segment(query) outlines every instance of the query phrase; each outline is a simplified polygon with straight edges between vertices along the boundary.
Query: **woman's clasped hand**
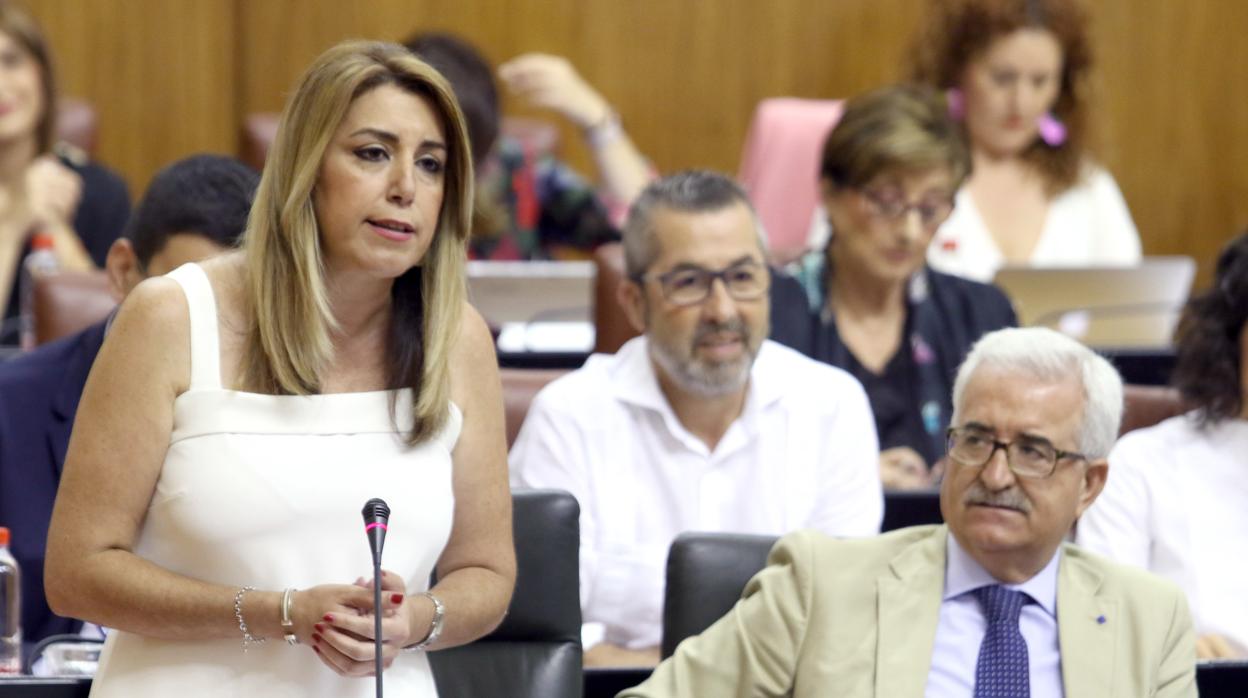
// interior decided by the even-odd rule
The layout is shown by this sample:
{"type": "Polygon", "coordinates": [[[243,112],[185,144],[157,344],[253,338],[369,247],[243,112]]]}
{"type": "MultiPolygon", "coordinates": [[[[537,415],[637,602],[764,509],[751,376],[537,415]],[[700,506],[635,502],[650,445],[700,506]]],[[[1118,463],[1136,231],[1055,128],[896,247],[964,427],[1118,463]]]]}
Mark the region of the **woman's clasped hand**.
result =
{"type": "MultiPolygon", "coordinates": [[[[374,598],[372,579],[359,578],[354,584],[327,584],[296,591],[293,596],[291,613],[298,641],[310,647],[325,665],[342,676],[372,676],[375,668],[374,598]]],[[[404,647],[416,644],[427,637],[432,629],[434,610],[433,602],[423,595],[408,596],[402,579],[395,573],[383,570],[381,606],[384,668],[388,668],[404,647]]]]}

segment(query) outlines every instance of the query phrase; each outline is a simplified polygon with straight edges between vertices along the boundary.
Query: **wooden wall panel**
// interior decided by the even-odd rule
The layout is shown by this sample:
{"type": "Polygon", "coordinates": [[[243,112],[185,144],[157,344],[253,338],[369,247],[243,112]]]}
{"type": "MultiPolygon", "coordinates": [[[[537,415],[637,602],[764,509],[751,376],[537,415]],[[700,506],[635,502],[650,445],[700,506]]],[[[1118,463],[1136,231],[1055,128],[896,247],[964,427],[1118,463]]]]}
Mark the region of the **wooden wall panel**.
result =
{"type": "MultiPolygon", "coordinates": [[[[137,190],[162,163],[196,150],[234,151],[244,114],[278,109],[299,74],[322,49],[349,36],[397,40],[416,30],[449,30],[465,35],[495,63],[529,50],[567,55],[620,111],[631,134],[662,171],[699,166],[734,171],[753,105],[766,96],[844,97],[897,78],[923,0],[375,0],[352,3],[317,0],[27,0],[54,40],[66,90],[95,101],[103,119],[101,158],[124,173],[137,190]]],[[[1119,180],[1150,254],[1185,253],[1199,258],[1204,281],[1217,248],[1248,221],[1248,47],[1240,38],[1248,27],[1248,3],[1231,0],[1096,0],[1094,33],[1099,61],[1100,158],[1119,180]]],[[[590,161],[573,132],[565,132],[565,156],[586,172],[590,161]]]]}
{"type": "MultiPolygon", "coordinates": [[[[896,77],[905,40],[912,30],[917,0],[840,1],[784,0],[762,3],[745,0],[636,0],[514,0],[507,2],[444,0],[388,0],[342,7],[330,0],[272,0],[241,5],[242,61],[255,69],[243,69],[242,107],[246,111],[276,110],[301,71],[317,53],[337,41],[356,35],[396,40],[416,31],[448,30],[469,38],[495,64],[526,51],[546,51],[567,56],[616,106],[633,136],[662,170],[704,165],[734,171],[753,106],[763,97],[783,94],[809,97],[850,94],[896,77]]],[[[567,154],[574,164],[588,168],[589,158],[569,131],[567,154]]]]}
{"type": "Polygon", "coordinates": [[[1202,264],[1198,287],[1209,282],[1217,252],[1232,236],[1248,227],[1248,47],[1243,38],[1248,29],[1248,3],[1231,0],[1207,0],[1181,3],[1164,0],[1104,0],[1097,5],[1095,32],[1100,62],[1102,155],[1124,192],[1148,254],[1188,254],[1202,264]]]}
{"type": "Polygon", "coordinates": [[[41,22],[55,52],[62,93],[82,97],[94,103],[101,122],[98,159],[120,172],[127,180],[136,199],[156,170],[174,159],[202,151],[233,153],[237,151],[237,130],[235,6],[233,0],[40,0],[25,4],[41,22]]]}

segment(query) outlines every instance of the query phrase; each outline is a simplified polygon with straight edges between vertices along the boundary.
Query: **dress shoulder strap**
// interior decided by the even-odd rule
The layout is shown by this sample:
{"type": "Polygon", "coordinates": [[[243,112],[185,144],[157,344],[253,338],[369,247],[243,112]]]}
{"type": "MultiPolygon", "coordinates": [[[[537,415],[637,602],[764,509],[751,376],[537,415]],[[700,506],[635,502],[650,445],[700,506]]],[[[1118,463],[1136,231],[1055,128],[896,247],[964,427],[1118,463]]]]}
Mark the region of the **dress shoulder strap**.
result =
{"type": "Polygon", "coordinates": [[[167,275],[181,286],[188,302],[190,326],[191,368],[190,390],[221,389],[217,309],[214,293],[206,272],[197,264],[188,262],[167,275]]]}

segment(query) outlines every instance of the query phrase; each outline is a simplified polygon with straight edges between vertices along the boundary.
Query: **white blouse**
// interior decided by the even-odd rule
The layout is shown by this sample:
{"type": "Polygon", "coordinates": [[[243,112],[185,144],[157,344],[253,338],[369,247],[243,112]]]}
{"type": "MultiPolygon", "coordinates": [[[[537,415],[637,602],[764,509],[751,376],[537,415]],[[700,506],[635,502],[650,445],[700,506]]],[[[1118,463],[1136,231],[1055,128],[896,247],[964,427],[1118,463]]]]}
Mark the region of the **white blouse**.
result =
{"type": "MultiPolygon", "coordinates": [[[[1044,228],[1028,263],[1034,266],[1087,266],[1134,265],[1139,263],[1142,253],[1139,235],[1121,192],[1112,176],[1102,168],[1089,165],[1082,179],[1050,202],[1044,228]]],[[[939,271],[989,283],[998,269],[1008,263],[983,220],[967,188],[963,187],[956,196],[954,212],[938,231],[928,249],[928,263],[939,271]]]]}
{"type": "Polygon", "coordinates": [[[1182,415],[1124,435],[1109,454],[1109,475],[1105,489],[1077,525],[1077,544],[1114,560],[1150,570],[1177,583],[1187,595],[1197,634],[1221,634],[1240,652],[1248,652],[1248,488],[1248,420],[1228,419],[1202,430],[1190,415],[1182,415]]]}

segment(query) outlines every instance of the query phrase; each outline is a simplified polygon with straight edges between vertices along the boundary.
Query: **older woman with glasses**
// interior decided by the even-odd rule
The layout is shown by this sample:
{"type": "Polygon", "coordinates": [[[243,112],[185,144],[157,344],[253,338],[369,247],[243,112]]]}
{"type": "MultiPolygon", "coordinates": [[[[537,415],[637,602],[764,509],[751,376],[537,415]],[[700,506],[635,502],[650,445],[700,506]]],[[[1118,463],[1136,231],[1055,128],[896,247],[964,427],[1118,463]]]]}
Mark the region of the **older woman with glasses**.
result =
{"type": "Polygon", "coordinates": [[[1017,324],[1009,299],[995,287],[935,272],[925,265],[926,250],[935,232],[953,210],[954,196],[970,171],[970,157],[960,129],[948,116],[944,99],[932,90],[912,85],[879,89],[850,101],[841,120],[826,140],[821,163],[822,199],[833,233],[824,250],[809,254],[789,268],[798,281],[777,275],[772,288],[772,338],[849,372],[861,381],[870,399],[880,441],[882,478],[886,487],[908,489],[927,487],[934,482],[932,466],[942,457],[951,411],[951,390],[956,369],[973,343],[985,332],[1017,324]]]}

